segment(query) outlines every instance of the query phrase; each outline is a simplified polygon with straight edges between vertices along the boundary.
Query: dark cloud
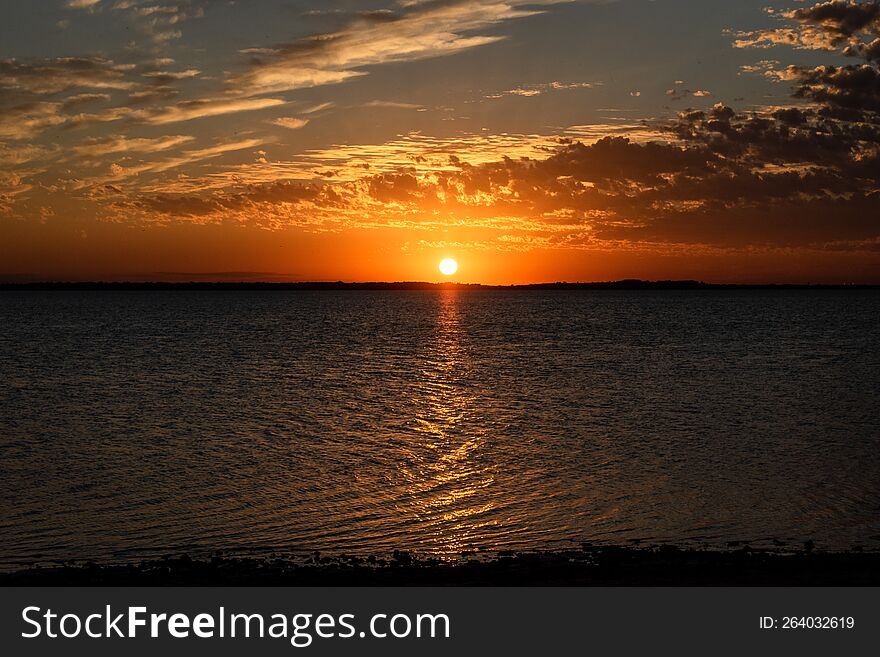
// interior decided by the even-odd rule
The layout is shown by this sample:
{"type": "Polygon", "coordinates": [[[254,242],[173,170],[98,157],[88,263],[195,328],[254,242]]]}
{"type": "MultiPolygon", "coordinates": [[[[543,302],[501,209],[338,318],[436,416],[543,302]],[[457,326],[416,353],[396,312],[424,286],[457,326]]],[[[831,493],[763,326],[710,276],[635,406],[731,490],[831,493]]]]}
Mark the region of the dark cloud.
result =
{"type": "Polygon", "coordinates": [[[877,39],[880,35],[880,2],[873,0],[869,2],[855,2],[851,0],[833,0],[808,7],[782,11],[771,10],[767,12],[790,24],[784,27],[738,33],[735,45],[739,47],[750,47],[767,48],[779,45],[789,45],[800,49],[834,51],[839,50],[850,56],[862,56],[869,60],[875,59],[880,49],[877,39]]]}
{"type": "Polygon", "coordinates": [[[53,95],[76,89],[130,89],[135,85],[125,77],[131,66],[115,64],[112,60],[96,57],[66,57],[31,61],[22,61],[15,59],[0,60],[0,99],[18,96],[33,95],[53,95]]]}
{"type": "Polygon", "coordinates": [[[782,14],[787,18],[825,30],[832,38],[832,42],[836,45],[848,42],[851,38],[864,32],[874,34],[880,32],[880,2],[853,2],[849,0],[832,0],[827,2],[817,4],[811,7],[801,8],[782,14]]]}
{"type": "Polygon", "coordinates": [[[276,205],[285,204],[294,206],[306,203],[319,203],[326,207],[338,206],[340,202],[338,195],[331,187],[295,181],[280,181],[269,184],[248,186],[234,193],[215,194],[209,197],[194,195],[166,195],[144,196],[131,203],[120,203],[120,207],[127,207],[176,216],[200,217],[233,211],[246,210],[262,204],[276,205]]]}
{"type": "Polygon", "coordinates": [[[880,195],[874,194],[850,199],[844,204],[829,198],[806,202],[795,199],[782,199],[777,203],[706,208],[657,214],[652,221],[632,225],[608,223],[598,227],[597,234],[602,239],[714,245],[730,248],[755,247],[810,247],[827,248],[834,243],[847,242],[850,250],[859,250],[864,245],[875,243],[880,231],[876,218],[880,213],[880,195]]]}
{"type": "Polygon", "coordinates": [[[868,112],[880,112],[880,70],[868,63],[858,66],[821,66],[810,69],[797,69],[797,87],[795,93],[796,97],[812,100],[823,104],[868,112]]]}
{"type": "Polygon", "coordinates": [[[739,47],[754,47],[765,48],[780,45],[787,45],[802,49],[814,50],[839,51],[846,56],[860,57],[870,62],[880,61],[880,1],[856,2],[849,0],[833,0],[808,7],[785,11],[767,10],[772,14],[794,26],[738,33],[735,45],[739,47]]]}

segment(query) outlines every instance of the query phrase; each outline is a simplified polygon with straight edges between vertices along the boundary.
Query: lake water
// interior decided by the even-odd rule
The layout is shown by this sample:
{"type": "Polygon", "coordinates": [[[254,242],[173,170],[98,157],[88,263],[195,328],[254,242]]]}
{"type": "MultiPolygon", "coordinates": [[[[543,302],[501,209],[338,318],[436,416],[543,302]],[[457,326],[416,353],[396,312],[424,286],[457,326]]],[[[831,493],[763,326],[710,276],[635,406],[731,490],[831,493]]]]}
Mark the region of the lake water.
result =
{"type": "Polygon", "coordinates": [[[13,292],[0,294],[0,566],[67,560],[128,561],[179,553],[309,553],[385,554],[397,548],[448,557],[471,551],[562,549],[588,542],[624,544],[634,541],[725,547],[729,541],[797,544],[811,538],[822,549],[880,548],[880,293],[868,291],[505,291],[173,292],[13,292]]]}

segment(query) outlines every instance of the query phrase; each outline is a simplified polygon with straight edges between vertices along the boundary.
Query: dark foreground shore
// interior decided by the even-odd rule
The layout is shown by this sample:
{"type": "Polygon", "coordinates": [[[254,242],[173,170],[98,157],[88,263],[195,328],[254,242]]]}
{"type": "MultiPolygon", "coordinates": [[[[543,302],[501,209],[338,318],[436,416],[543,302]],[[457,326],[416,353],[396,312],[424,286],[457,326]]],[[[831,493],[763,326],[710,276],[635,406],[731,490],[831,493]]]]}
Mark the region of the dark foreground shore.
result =
{"type": "Polygon", "coordinates": [[[95,565],[38,567],[0,575],[1,586],[389,586],[875,586],[880,585],[880,552],[817,553],[807,549],[792,554],[741,549],[722,552],[677,549],[665,546],[652,548],[592,547],[577,551],[549,553],[502,554],[490,559],[468,559],[452,562],[417,558],[399,551],[387,559],[354,557],[324,557],[317,553],[307,560],[239,558],[215,558],[197,561],[185,556],[146,562],[136,565],[95,565]]]}

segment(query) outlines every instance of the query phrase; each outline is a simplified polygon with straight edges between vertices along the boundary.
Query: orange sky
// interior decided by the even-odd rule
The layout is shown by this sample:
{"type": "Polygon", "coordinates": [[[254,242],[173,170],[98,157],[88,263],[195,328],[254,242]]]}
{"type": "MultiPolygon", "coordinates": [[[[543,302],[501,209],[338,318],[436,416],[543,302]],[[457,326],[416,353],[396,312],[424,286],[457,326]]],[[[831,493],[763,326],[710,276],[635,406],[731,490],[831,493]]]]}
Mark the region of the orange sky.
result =
{"type": "Polygon", "coordinates": [[[461,266],[453,281],[491,284],[632,279],[703,279],[718,282],[788,282],[869,283],[877,280],[877,262],[869,256],[855,259],[851,253],[829,252],[820,254],[778,249],[683,251],[549,249],[497,252],[447,248],[425,248],[410,252],[388,246],[399,243],[406,235],[373,230],[350,231],[343,234],[312,234],[293,229],[270,231],[244,226],[174,224],[161,228],[140,229],[118,224],[92,222],[87,228],[61,231],[51,226],[22,223],[15,225],[0,249],[5,268],[24,274],[8,280],[251,280],[442,281],[437,265],[445,257],[454,257],[461,266]],[[34,262],[42,263],[40,271],[28,271],[34,262]],[[88,236],[76,234],[82,229],[88,236]]]}
{"type": "Polygon", "coordinates": [[[89,1],[39,8],[21,3],[0,26],[0,280],[440,280],[437,263],[446,256],[459,261],[458,281],[491,284],[622,279],[698,279],[715,282],[880,282],[880,72],[871,43],[880,36],[879,3],[782,3],[763,12],[764,1],[713,2],[454,0],[369,0],[353,11],[350,3],[266,0],[258,13],[247,3],[89,1]]]}

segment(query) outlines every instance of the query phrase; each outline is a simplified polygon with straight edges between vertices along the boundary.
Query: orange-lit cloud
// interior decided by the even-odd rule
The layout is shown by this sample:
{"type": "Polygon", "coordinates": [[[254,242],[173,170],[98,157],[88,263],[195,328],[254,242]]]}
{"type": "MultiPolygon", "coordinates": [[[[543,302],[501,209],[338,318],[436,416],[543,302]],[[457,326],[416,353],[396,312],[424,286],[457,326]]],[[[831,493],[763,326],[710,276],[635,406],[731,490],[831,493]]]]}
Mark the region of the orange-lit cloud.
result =
{"type": "Polygon", "coordinates": [[[869,60],[880,58],[880,5],[876,2],[855,2],[851,0],[830,0],[806,7],[783,11],[768,9],[768,13],[796,25],[762,30],[737,32],[734,44],[736,48],[768,48],[781,45],[808,50],[821,50],[831,52],[842,49],[845,55],[862,56],[869,60]]]}
{"type": "Polygon", "coordinates": [[[197,100],[183,101],[174,105],[155,109],[132,112],[131,116],[136,120],[147,124],[160,125],[187,121],[214,116],[260,110],[285,104],[285,100],[272,98],[246,99],[209,98],[197,100]]]}
{"type": "Polygon", "coordinates": [[[271,121],[272,124],[288,129],[295,130],[305,127],[309,122],[309,120],[296,117],[281,117],[271,121]]]}
{"type": "Polygon", "coordinates": [[[77,155],[93,157],[111,154],[136,152],[137,153],[156,153],[174,148],[180,145],[193,141],[193,136],[168,136],[151,139],[144,138],[133,139],[122,136],[117,136],[98,140],[90,140],[74,147],[71,151],[77,155]]]}

